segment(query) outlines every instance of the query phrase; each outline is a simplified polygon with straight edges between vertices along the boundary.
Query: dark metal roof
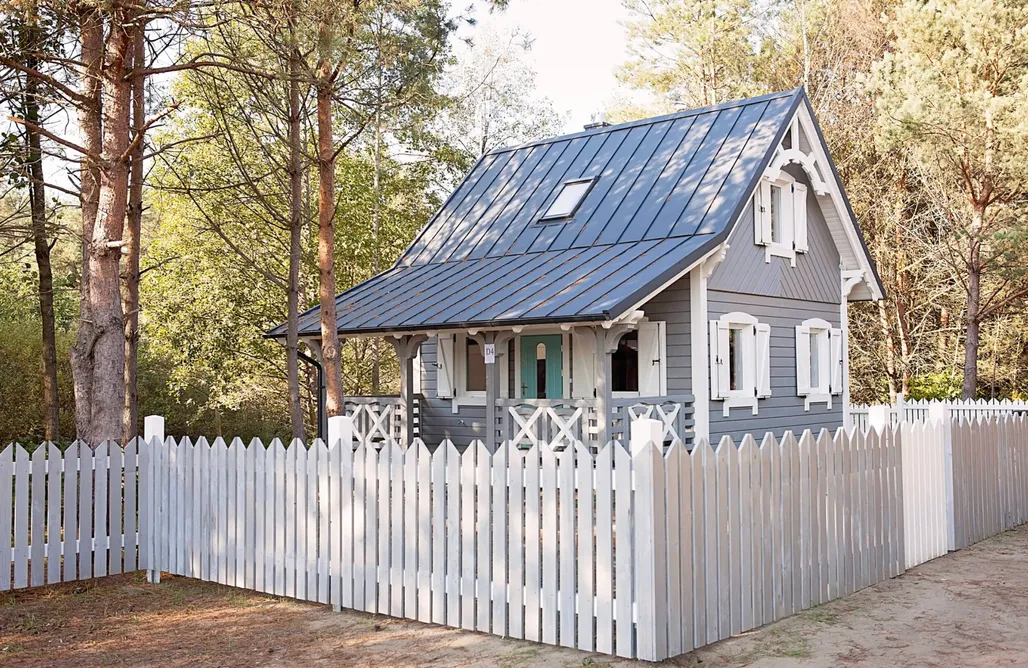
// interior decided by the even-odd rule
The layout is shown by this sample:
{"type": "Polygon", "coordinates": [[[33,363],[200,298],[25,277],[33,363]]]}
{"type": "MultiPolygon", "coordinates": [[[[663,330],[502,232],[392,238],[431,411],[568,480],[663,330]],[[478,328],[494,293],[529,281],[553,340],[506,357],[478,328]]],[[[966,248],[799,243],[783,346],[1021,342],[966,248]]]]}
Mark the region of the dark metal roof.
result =
{"type": "MultiPolygon", "coordinates": [[[[804,95],[800,89],[593,130],[495,151],[482,157],[393,268],[337,296],[337,330],[342,334],[451,328],[492,325],[606,320],[620,315],[721,243],[728,235],[804,95]],[[571,218],[555,222],[539,222],[565,181],[592,177],[597,181],[571,218]]],[[[317,307],[300,316],[300,335],[320,335],[317,307]]],[[[284,324],[268,332],[269,336],[284,336],[284,324]]]]}

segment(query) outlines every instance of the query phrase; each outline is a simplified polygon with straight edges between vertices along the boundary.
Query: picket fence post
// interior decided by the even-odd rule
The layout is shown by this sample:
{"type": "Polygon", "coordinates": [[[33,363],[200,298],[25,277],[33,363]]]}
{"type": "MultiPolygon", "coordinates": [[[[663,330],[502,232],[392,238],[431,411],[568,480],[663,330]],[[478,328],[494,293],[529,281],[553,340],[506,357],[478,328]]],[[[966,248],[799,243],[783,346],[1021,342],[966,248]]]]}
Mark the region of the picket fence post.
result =
{"type": "Polygon", "coordinates": [[[635,562],[636,568],[635,599],[637,610],[636,656],[642,660],[659,661],[668,657],[668,596],[679,596],[680,592],[668,592],[666,553],[666,523],[664,478],[662,448],[663,442],[663,425],[659,420],[639,419],[632,423],[630,444],[635,474],[635,562]]]}
{"type": "MultiPolygon", "coordinates": [[[[330,474],[333,478],[330,483],[333,490],[330,495],[331,501],[328,505],[331,537],[330,544],[330,577],[332,582],[330,599],[333,611],[338,612],[342,611],[343,551],[351,546],[343,542],[342,535],[343,527],[339,524],[348,522],[348,518],[344,518],[343,507],[349,508],[349,494],[342,495],[339,488],[343,485],[342,475],[350,476],[349,466],[346,471],[339,471],[337,466],[330,474]]],[[[353,418],[340,415],[328,417],[327,432],[327,443],[331,461],[336,462],[344,461],[342,457],[334,451],[341,448],[346,448],[348,453],[352,453],[354,444],[353,418]]]]}
{"type": "Polygon", "coordinates": [[[868,405],[867,419],[868,429],[873,428],[882,434],[890,425],[890,414],[892,410],[892,406],[881,404],[868,405]]]}
{"type": "Polygon", "coordinates": [[[161,567],[157,545],[158,510],[160,503],[158,491],[161,487],[158,480],[160,459],[158,451],[163,444],[165,436],[165,421],[163,416],[149,415],[144,418],[144,435],[147,475],[144,483],[146,491],[146,506],[140,520],[141,530],[149,552],[149,562],[147,566],[147,581],[156,584],[160,582],[161,567]]]}
{"type": "Polygon", "coordinates": [[[947,549],[951,551],[957,550],[956,543],[955,514],[954,501],[952,422],[952,416],[949,404],[940,402],[932,402],[929,408],[928,419],[940,422],[940,433],[943,439],[944,461],[944,488],[945,492],[947,549]]]}

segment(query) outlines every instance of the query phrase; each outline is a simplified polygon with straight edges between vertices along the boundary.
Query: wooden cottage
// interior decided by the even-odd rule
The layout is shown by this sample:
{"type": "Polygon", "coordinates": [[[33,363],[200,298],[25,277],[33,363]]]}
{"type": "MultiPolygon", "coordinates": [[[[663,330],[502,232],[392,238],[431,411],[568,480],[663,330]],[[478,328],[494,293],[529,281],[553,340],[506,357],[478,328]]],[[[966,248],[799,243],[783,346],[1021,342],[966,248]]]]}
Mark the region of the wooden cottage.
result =
{"type": "MultiPolygon", "coordinates": [[[[626,438],[630,421],[644,415],[664,420],[666,440],[840,427],[848,404],[847,302],[882,299],[883,290],[804,90],[799,89],[538,141],[485,154],[393,267],[336,298],[340,337],[386,336],[397,347],[402,373],[400,397],[354,397],[346,403],[362,437],[420,437],[433,445],[446,437],[461,445],[480,438],[491,446],[509,438],[524,442],[572,437],[595,443],[626,438]]],[[[301,337],[317,348],[320,317],[316,308],[300,317],[301,337]]],[[[283,337],[283,325],[268,334],[283,337]]]]}

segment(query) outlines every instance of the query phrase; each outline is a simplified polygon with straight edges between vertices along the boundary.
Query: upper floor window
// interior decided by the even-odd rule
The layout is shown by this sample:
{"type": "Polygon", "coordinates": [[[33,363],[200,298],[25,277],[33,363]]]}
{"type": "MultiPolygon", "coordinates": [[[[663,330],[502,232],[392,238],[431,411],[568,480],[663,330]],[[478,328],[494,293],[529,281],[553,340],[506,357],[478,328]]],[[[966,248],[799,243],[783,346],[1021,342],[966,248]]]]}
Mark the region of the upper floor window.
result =
{"type": "Polygon", "coordinates": [[[584,178],[565,181],[561,186],[556,197],[539,220],[544,221],[554,220],[572,217],[594,184],[596,178],[584,178]]]}
{"type": "Polygon", "coordinates": [[[776,180],[763,179],[754,196],[753,208],[754,236],[755,244],[765,246],[765,258],[768,262],[773,255],[790,259],[795,267],[796,253],[808,252],[809,247],[807,237],[807,189],[804,184],[796,182],[785,172],[776,180]]]}

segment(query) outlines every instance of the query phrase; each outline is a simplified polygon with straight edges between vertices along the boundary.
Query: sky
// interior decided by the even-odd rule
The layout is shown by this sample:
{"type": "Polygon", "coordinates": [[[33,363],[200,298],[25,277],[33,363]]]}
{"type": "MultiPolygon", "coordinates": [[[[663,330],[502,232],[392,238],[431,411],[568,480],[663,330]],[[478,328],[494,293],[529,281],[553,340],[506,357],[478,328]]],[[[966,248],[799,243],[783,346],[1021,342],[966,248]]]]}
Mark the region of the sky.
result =
{"type": "Polygon", "coordinates": [[[625,34],[621,22],[628,15],[619,0],[510,0],[510,7],[501,14],[490,15],[485,11],[476,12],[480,23],[519,28],[535,40],[527,56],[536,70],[539,93],[553,100],[557,112],[568,113],[567,132],[577,131],[610,101],[618,85],[615,75],[617,69],[627,58],[625,34]]]}

